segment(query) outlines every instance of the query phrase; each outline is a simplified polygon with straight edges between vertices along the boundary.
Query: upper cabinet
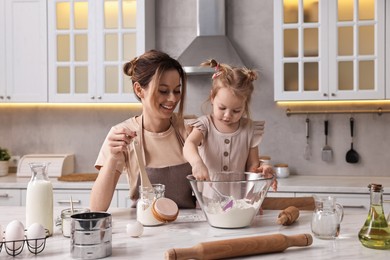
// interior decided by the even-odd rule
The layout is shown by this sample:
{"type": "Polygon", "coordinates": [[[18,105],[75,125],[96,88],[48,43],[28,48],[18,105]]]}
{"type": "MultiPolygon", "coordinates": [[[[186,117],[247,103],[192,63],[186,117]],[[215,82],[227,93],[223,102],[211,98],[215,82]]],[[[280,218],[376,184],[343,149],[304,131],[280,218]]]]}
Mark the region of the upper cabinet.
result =
{"type": "Polygon", "coordinates": [[[275,100],[346,100],[369,99],[385,99],[385,0],[274,0],[274,68],[275,100]]]}
{"type": "Polygon", "coordinates": [[[123,64],[149,49],[154,48],[154,0],[49,0],[48,5],[48,40],[49,46],[48,50],[49,64],[49,102],[136,102],[130,81],[122,72],[123,64]]]}
{"type": "Polygon", "coordinates": [[[47,89],[47,36],[46,32],[47,24],[46,0],[2,0],[0,3],[0,89],[0,103],[7,102],[47,102],[48,98],[47,89]]]}

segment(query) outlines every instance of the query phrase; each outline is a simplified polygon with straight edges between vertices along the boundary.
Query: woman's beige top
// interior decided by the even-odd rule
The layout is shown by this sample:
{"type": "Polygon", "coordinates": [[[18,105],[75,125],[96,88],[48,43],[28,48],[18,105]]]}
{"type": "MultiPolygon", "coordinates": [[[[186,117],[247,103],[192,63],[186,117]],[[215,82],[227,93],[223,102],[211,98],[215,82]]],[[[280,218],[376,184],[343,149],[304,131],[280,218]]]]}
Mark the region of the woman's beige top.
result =
{"type": "Polygon", "coordinates": [[[200,117],[194,120],[186,120],[185,124],[200,130],[204,137],[204,138],[201,144],[198,148],[200,156],[207,167],[211,176],[215,173],[224,171],[235,172],[244,172],[250,149],[258,146],[262,139],[265,121],[255,121],[245,118],[241,118],[238,130],[232,133],[222,133],[217,130],[212,121],[210,115],[200,117]]]}
{"type": "MultiPolygon", "coordinates": [[[[174,127],[176,128],[184,139],[188,136],[185,130],[183,120],[179,120],[174,113],[172,120],[172,124],[167,131],[159,133],[150,132],[144,129],[143,136],[144,136],[143,141],[139,140],[140,136],[141,127],[136,120],[136,116],[131,118],[114,126],[114,128],[119,127],[124,127],[136,132],[137,132],[137,140],[141,145],[142,151],[145,155],[145,167],[161,168],[169,166],[182,164],[187,162],[183,156],[182,146],[177,137],[174,127]]],[[[130,194],[133,194],[137,188],[137,183],[139,172],[138,165],[134,151],[131,145],[128,146],[129,156],[129,170],[126,166],[124,153],[122,156],[117,162],[116,170],[121,173],[125,171],[127,173],[128,181],[130,188],[130,194]]],[[[104,164],[110,152],[107,137],[106,138],[102,146],[95,164],[95,167],[99,170],[104,164]]]]}

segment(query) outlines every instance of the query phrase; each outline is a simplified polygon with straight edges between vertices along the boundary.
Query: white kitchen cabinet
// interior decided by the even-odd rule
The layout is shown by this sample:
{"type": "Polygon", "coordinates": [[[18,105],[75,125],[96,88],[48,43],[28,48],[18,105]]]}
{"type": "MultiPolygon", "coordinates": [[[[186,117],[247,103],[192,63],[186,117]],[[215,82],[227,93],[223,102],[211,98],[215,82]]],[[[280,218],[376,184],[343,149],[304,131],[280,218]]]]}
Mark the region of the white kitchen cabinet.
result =
{"type": "Polygon", "coordinates": [[[46,0],[5,0],[0,3],[0,85],[0,102],[47,102],[47,35],[46,31],[47,25],[46,0]]]}
{"type": "MultiPolygon", "coordinates": [[[[59,207],[70,208],[70,199],[72,196],[73,206],[76,207],[89,208],[90,197],[91,189],[77,189],[79,190],[71,189],[61,189],[57,188],[53,190],[53,207],[59,207]]],[[[21,189],[21,205],[24,206],[26,205],[26,189],[21,189]]],[[[115,207],[117,206],[117,191],[115,191],[110,206],[115,207]]]]}
{"type": "MultiPolygon", "coordinates": [[[[274,96],[276,101],[297,100],[346,100],[369,99],[385,99],[385,14],[385,0],[374,0],[370,1],[356,0],[274,0],[274,96]]],[[[388,8],[387,15],[390,15],[390,9],[388,8]]]]}
{"type": "Polygon", "coordinates": [[[365,194],[361,194],[341,193],[296,193],[295,197],[303,197],[316,195],[321,196],[332,196],[336,198],[336,201],[345,207],[364,208],[368,210],[370,205],[370,195],[369,193],[365,194]]]}
{"type": "Polygon", "coordinates": [[[21,204],[21,190],[19,189],[0,189],[0,206],[20,206],[21,204]]]}
{"type": "Polygon", "coordinates": [[[88,103],[101,102],[138,102],[135,98],[130,81],[124,74],[122,70],[124,63],[154,47],[154,0],[54,0],[48,2],[48,38],[49,46],[48,50],[49,62],[49,102],[84,102],[88,103]]]}
{"type": "Polygon", "coordinates": [[[274,192],[271,187],[270,189],[267,193],[267,197],[295,197],[295,193],[293,192],[278,192],[280,191],[274,192]]]}
{"type": "Polygon", "coordinates": [[[133,201],[130,199],[129,194],[129,190],[117,190],[118,194],[118,207],[130,208],[133,204],[133,201]]]}

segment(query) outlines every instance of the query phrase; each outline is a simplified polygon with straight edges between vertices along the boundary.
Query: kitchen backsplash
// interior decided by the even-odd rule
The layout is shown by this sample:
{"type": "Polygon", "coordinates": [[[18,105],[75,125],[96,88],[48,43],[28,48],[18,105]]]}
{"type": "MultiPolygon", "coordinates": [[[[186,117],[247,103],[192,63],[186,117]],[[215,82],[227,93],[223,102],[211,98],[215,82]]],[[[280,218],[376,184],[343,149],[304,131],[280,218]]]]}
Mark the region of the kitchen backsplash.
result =
{"type": "MultiPolygon", "coordinates": [[[[306,143],[305,130],[306,115],[285,116],[285,108],[277,107],[273,95],[273,1],[263,0],[246,0],[244,5],[241,0],[227,0],[227,34],[248,67],[257,68],[261,76],[256,82],[251,107],[252,119],[266,121],[264,138],[260,146],[260,154],[271,156],[271,163],[288,163],[292,174],[311,175],[389,176],[390,154],[387,149],[390,145],[390,114],[355,114],[355,130],[354,147],[361,157],[358,164],[346,163],[345,156],[350,147],[349,114],[325,115],[310,115],[311,129],[309,142],[312,153],[310,160],[305,160],[304,151],[306,143]],[[325,163],[321,158],[321,152],[325,141],[323,121],[329,119],[329,130],[328,143],[333,151],[333,160],[325,163]]],[[[140,109],[98,107],[91,109],[63,108],[47,109],[43,107],[24,108],[4,107],[0,106],[0,146],[9,148],[16,156],[31,153],[75,153],[75,168],[77,172],[96,172],[93,166],[102,143],[111,126],[139,113],[140,109]]],[[[187,13],[187,10],[196,10],[196,1],[188,0],[169,0],[165,1],[156,1],[156,44],[157,48],[164,51],[177,58],[193,39],[196,34],[196,13],[187,13]]],[[[185,113],[201,115],[201,107],[209,92],[210,84],[210,76],[189,76],[188,93],[185,113]]]]}

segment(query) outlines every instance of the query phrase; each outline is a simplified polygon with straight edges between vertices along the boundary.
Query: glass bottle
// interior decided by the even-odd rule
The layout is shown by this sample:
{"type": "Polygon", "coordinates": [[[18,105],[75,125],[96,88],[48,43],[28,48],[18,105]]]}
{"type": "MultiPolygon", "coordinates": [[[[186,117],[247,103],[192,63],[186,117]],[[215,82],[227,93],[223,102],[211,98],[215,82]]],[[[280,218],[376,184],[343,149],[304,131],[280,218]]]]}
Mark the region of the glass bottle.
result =
{"type": "Polygon", "coordinates": [[[153,202],[160,197],[164,197],[165,189],[165,185],[161,184],[152,184],[153,187],[151,188],[140,186],[139,187],[140,198],[137,203],[137,219],[142,225],[147,226],[156,226],[164,223],[155,218],[152,211],[153,202]]]}
{"type": "Polygon", "coordinates": [[[389,227],[384,213],[383,206],[383,188],[381,184],[371,184],[368,186],[370,189],[370,209],[366,220],[358,235],[360,242],[366,247],[374,249],[390,249],[390,227],[389,227]]]}
{"type": "Polygon", "coordinates": [[[26,202],[26,229],[33,223],[38,223],[42,225],[49,232],[48,236],[53,234],[53,191],[52,184],[49,179],[47,175],[48,167],[49,163],[41,162],[34,162],[29,164],[32,172],[32,176],[29,182],[27,187],[26,202]]]}

